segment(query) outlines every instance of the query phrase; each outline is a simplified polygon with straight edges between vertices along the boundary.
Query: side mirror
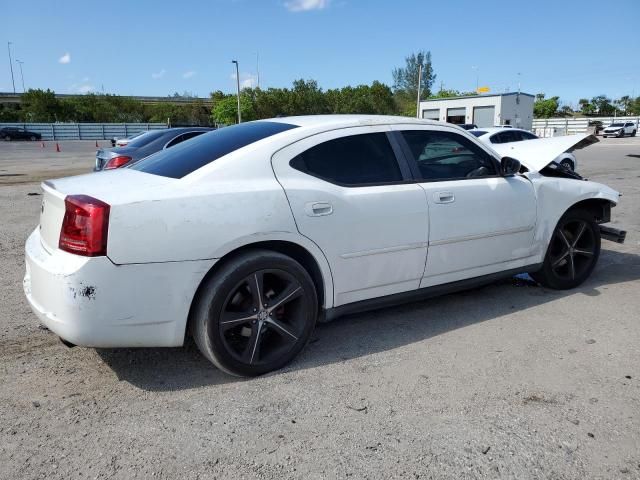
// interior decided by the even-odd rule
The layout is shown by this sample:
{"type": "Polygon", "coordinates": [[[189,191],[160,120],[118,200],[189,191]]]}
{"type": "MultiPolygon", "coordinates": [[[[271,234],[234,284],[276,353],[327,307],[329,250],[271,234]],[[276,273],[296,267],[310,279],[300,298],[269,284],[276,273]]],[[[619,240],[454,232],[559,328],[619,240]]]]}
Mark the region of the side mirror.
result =
{"type": "Polygon", "coordinates": [[[511,176],[516,174],[520,171],[521,165],[520,161],[516,159],[511,157],[506,156],[501,159],[501,171],[503,176],[511,176]]]}

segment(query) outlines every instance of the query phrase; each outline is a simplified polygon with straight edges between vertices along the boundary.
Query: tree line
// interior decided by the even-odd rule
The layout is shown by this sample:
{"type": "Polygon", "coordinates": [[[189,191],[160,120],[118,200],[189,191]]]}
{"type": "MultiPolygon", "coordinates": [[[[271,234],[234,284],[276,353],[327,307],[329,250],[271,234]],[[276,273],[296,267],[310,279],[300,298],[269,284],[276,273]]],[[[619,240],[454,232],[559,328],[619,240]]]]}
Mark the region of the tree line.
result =
{"type": "Polygon", "coordinates": [[[546,98],[545,94],[538,93],[534,105],[534,118],[540,118],[586,116],[617,116],[640,115],[640,97],[633,98],[629,96],[624,96],[613,100],[604,95],[596,96],[590,99],[583,98],[578,101],[578,105],[574,108],[569,105],[560,106],[560,98],[557,96],[546,98]]]}
{"type": "MultiPolygon", "coordinates": [[[[314,114],[345,114],[352,113],[415,116],[418,93],[418,76],[421,71],[420,100],[475,94],[475,93],[442,88],[433,91],[436,76],[430,51],[419,51],[406,56],[403,66],[392,70],[393,85],[389,85],[376,81],[369,84],[323,90],[315,80],[303,79],[295,80],[290,88],[244,88],[240,95],[240,108],[243,121],[284,116],[314,114]]],[[[237,122],[237,95],[216,91],[211,93],[211,104],[206,104],[188,92],[181,95],[175,92],[171,97],[182,99],[181,103],[162,102],[155,104],[146,104],[133,98],[107,94],[90,94],[59,98],[50,90],[31,89],[21,96],[21,104],[0,104],[0,122],[64,122],[129,123],[167,122],[173,125],[194,125],[231,124],[237,122]]],[[[533,114],[537,118],[580,114],[585,116],[640,115],[640,97],[633,99],[628,96],[615,100],[602,96],[579,100],[579,110],[575,111],[566,105],[561,107],[559,97],[546,98],[544,94],[537,94],[533,114]]]]}

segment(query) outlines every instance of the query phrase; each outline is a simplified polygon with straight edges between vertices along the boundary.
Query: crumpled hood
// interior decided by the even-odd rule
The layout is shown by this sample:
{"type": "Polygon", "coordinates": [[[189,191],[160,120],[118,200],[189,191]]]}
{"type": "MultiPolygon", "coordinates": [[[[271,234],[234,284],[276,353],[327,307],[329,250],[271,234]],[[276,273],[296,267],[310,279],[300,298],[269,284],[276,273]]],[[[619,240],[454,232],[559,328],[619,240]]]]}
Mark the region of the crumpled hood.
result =
{"type": "Polygon", "coordinates": [[[594,135],[590,134],[579,134],[529,140],[503,144],[495,144],[490,146],[502,157],[508,156],[519,160],[530,172],[537,172],[541,170],[549,164],[563,152],[584,148],[600,141],[594,135]]]}

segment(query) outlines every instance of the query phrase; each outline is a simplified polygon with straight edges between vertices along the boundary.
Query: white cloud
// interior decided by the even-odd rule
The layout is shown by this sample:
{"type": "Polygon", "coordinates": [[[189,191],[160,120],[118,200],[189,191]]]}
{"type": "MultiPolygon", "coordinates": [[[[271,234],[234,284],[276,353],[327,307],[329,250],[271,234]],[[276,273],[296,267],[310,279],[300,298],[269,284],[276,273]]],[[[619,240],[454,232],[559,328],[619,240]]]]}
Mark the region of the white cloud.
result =
{"type": "Polygon", "coordinates": [[[182,77],[185,79],[187,79],[191,78],[196,75],[197,72],[193,71],[188,71],[184,73],[183,73],[182,77]]]}
{"type": "Polygon", "coordinates": [[[166,71],[165,69],[161,69],[159,72],[151,74],[152,79],[159,79],[163,77],[165,75],[166,71]]]}
{"type": "MultiPolygon", "coordinates": [[[[240,89],[249,88],[254,88],[257,84],[257,76],[247,73],[240,73],[240,89]]],[[[236,81],[236,75],[234,72],[231,76],[232,80],[236,81]]]]}
{"type": "Polygon", "coordinates": [[[63,56],[58,59],[59,63],[64,64],[69,64],[71,61],[71,57],[69,52],[66,52],[63,56]]]}
{"type": "Polygon", "coordinates": [[[331,0],[289,0],[284,3],[285,8],[292,12],[300,12],[314,10],[320,10],[326,8],[329,4],[331,0]]]}

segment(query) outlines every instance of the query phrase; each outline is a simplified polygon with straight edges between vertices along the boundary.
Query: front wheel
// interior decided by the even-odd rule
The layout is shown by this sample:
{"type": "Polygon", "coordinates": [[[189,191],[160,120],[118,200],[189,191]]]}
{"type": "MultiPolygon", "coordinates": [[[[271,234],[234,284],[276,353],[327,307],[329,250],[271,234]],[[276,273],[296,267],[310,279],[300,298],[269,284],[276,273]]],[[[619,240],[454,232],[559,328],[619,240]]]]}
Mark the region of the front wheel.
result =
{"type": "Polygon", "coordinates": [[[216,366],[227,373],[240,376],[257,376],[282,367],[291,361],[306,345],[314,329],[318,312],[318,303],[314,284],[306,270],[295,260],[279,253],[265,250],[250,250],[228,262],[217,272],[205,281],[201,287],[190,319],[192,335],[201,352],[216,366]]]}
{"type": "Polygon", "coordinates": [[[623,138],[625,134],[624,129],[622,129],[618,135],[618,138],[623,138]]]}
{"type": "Polygon", "coordinates": [[[30,141],[35,141],[37,140],[36,136],[32,135],[31,137],[30,135],[30,141]]]}
{"type": "Polygon", "coordinates": [[[633,130],[631,134],[632,137],[635,137],[636,135],[636,130],[633,130]]]}
{"type": "Polygon", "coordinates": [[[539,271],[531,273],[532,278],[544,286],[555,289],[569,289],[579,286],[590,276],[599,258],[601,243],[599,226],[595,221],[592,214],[583,210],[571,210],[563,215],[555,229],[548,247],[542,267],[539,271]]]}
{"type": "Polygon", "coordinates": [[[12,138],[8,135],[7,134],[4,138],[4,141],[10,141],[11,139],[12,138]]]}

